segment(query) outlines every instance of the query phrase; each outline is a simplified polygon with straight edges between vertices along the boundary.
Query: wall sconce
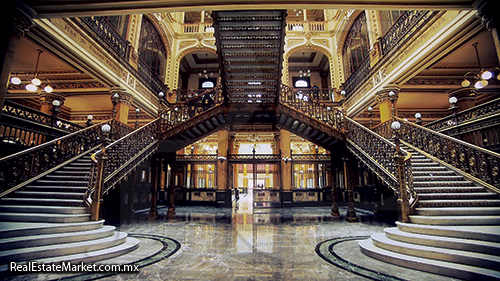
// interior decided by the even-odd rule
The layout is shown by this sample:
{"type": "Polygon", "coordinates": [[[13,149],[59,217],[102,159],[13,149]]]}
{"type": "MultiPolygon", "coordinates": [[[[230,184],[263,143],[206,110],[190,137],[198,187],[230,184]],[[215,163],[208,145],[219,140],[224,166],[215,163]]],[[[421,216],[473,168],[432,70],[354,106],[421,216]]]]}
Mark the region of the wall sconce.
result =
{"type": "Polygon", "coordinates": [[[285,161],[285,165],[286,164],[292,160],[292,158],[290,157],[283,157],[282,159],[284,163],[285,161]]]}
{"type": "Polygon", "coordinates": [[[222,163],[226,161],[228,159],[226,157],[222,156],[218,156],[217,159],[219,161],[222,163]]]}
{"type": "MultiPolygon", "coordinates": [[[[24,88],[30,92],[35,92],[39,90],[39,86],[41,87],[42,82],[38,77],[38,67],[41,53],[43,52],[43,51],[39,49],[37,50],[38,54],[37,59],[36,61],[34,75],[32,79],[27,81],[26,87],[24,88]]],[[[15,76],[11,77],[10,82],[15,85],[19,85],[23,82],[22,81],[19,77],[15,76]]],[[[50,86],[50,82],[47,78],[47,84],[43,88],[45,92],[49,93],[53,92],[53,88],[50,86]]]]}

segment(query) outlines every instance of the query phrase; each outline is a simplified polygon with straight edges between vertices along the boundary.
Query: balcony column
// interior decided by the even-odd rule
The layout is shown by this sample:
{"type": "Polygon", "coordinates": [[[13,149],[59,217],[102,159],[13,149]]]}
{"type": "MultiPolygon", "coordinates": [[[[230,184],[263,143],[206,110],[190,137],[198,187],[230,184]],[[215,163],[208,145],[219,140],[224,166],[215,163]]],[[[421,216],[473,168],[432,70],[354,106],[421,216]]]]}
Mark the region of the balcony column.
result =
{"type": "Polygon", "coordinates": [[[161,178],[160,176],[161,172],[161,166],[160,157],[157,153],[153,157],[152,165],[152,169],[151,192],[151,203],[149,215],[149,219],[152,220],[156,220],[158,216],[157,204],[158,198],[158,192],[159,190],[158,185],[160,184],[161,178]]]}
{"type": "MultiPolygon", "coordinates": [[[[273,164],[273,172],[274,170],[273,177],[273,187],[276,189],[280,189],[281,185],[280,180],[280,169],[281,167],[277,164],[273,164]]],[[[273,154],[277,155],[280,154],[280,138],[279,134],[275,134],[274,137],[274,145],[271,146],[273,150],[273,154]]]]}
{"type": "Polygon", "coordinates": [[[52,103],[55,99],[56,100],[60,101],[60,106],[64,105],[65,99],[65,95],[61,93],[48,93],[42,90],[39,94],[39,99],[41,104],[40,111],[47,114],[52,114],[52,111],[51,111],[53,107],[52,103]]]}
{"type": "Polygon", "coordinates": [[[170,180],[168,189],[169,201],[168,206],[169,204],[167,215],[172,215],[176,214],[175,205],[175,186],[176,166],[176,154],[174,153],[169,153],[167,157],[168,158],[167,162],[170,167],[170,180]]]}
{"type": "Polygon", "coordinates": [[[113,105],[113,110],[114,120],[121,122],[123,124],[128,124],[129,107],[133,100],[133,96],[125,91],[127,90],[117,87],[113,87],[110,92],[113,105]]]}
{"type": "Polygon", "coordinates": [[[280,131],[280,142],[279,140],[280,145],[282,161],[281,162],[281,167],[282,181],[281,185],[283,190],[292,190],[292,163],[289,161],[283,161],[283,158],[291,158],[290,141],[290,132],[282,129],[280,131]]]}
{"type": "MultiPolygon", "coordinates": [[[[29,12],[17,6],[18,1],[7,1],[2,7],[3,12],[0,18],[2,28],[3,26],[2,39],[0,45],[0,65],[1,69],[0,82],[0,108],[3,108],[9,79],[13,61],[18,41],[24,36],[24,32],[33,25],[32,19],[33,17],[29,12]]],[[[0,119],[1,117],[1,111],[0,113],[0,119]]]]}
{"type": "Polygon", "coordinates": [[[337,171],[338,173],[337,165],[340,163],[333,157],[331,157],[331,170],[329,174],[327,175],[330,177],[330,181],[332,188],[332,200],[331,215],[336,218],[339,218],[340,216],[338,205],[338,188],[336,179],[337,177],[337,171]]]}
{"type": "Polygon", "coordinates": [[[393,116],[397,115],[396,109],[396,105],[399,95],[399,89],[394,87],[389,87],[391,88],[386,88],[380,91],[376,95],[376,100],[379,106],[380,114],[380,123],[382,123],[393,118],[393,116]]]}

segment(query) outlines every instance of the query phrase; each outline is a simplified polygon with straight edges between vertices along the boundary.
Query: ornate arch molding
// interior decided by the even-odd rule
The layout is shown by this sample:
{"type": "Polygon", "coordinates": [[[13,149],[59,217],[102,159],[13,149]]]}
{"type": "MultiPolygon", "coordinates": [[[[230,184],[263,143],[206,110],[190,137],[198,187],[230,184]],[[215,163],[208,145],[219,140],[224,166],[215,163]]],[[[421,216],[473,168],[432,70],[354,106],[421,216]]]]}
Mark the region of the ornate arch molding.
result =
{"type": "Polygon", "coordinates": [[[151,14],[144,14],[143,17],[146,17],[154,26],[160,35],[163,43],[167,52],[167,61],[172,54],[172,47],[170,42],[173,41],[168,39],[172,37],[172,36],[166,33],[164,28],[159,24],[159,22],[158,18],[151,14]]]}
{"type": "Polygon", "coordinates": [[[296,46],[286,52],[283,63],[283,74],[282,81],[289,81],[289,73],[288,68],[289,70],[288,63],[289,59],[292,53],[303,50],[315,50],[320,52],[327,56],[329,62],[330,74],[332,83],[333,85],[333,79],[332,72],[334,68],[333,53],[328,49],[324,47],[317,45],[313,44],[310,40],[308,40],[302,45],[296,46]]]}
{"type": "Polygon", "coordinates": [[[362,13],[366,11],[362,10],[360,11],[354,11],[349,18],[349,20],[345,22],[345,24],[341,27],[342,31],[337,41],[337,47],[338,45],[337,51],[339,56],[343,55],[342,54],[342,51],[345,44],[346,38],[348,34],[348,33],[355,21],[359,16],[362,13]]]}

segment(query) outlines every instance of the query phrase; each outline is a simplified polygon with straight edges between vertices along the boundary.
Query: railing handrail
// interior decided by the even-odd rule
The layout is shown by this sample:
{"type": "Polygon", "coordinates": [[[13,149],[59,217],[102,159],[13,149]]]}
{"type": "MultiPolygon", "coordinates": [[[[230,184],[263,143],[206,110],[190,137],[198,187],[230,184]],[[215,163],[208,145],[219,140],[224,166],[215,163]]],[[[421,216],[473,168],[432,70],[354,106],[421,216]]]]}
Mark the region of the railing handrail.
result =
{"type": "MultiPolygon", "coordinates": [[[[500,103],[500,98],[495,99],[476,106],[457,112],[456,117],[460,116],[465,115],[470,112],[486,107],[493,104],[497,104],[500,103]]],[[[423,127],[429,127],[435,124],[437,124],[444,121],[448,119],[452,119],[454,118],[454,114],[450,114],[450,115],[444,117],[430,122],[424,125],[426,126],[423,127]]],[[[452,127],[457,126],[455,125],[447,127],[439,128],[436,130],[445,130],[452,127]]],[[[489,114],[481,115],[484,116],[489,116],[498,112],[492,111],[494,112],[489,112],[489,114]]],[[[472,122],[475,120],[471,120],[472,122]]]]}
{"type": "MultiPolygon", "coordinates": [[[[12,115],[8,113],[10,112],[5,110],[5,106],[9,106],[8,105],[17,107],[23,110],[29,111],[38,114],[47,118],[48,119],[52,119],[53,115],[45,113],[27,106],[8,100],[5,100],[4,105],[2,109],[2,115],[16,116],[17,115],[12,115]]],[[[56,117],[56,120],[62,121],[71,125],[79,129],[81,129],[85,128],[85,127],[76,123],[74,123],[70,121],[56,117]]],[[[53,129],[67,132],[69,131],[59,127],[53,127],[53,129]]],[[[31,119],[24,119],[30,121],[34,121],[31,119]]],[[[46,123],[42,123],[40,124],[44,124],[46,123]]]]}
{"type": "Polygon", "coordinates": [[[0,162],[6,161],[12,159],[12,158],[16,158],[24,154],[33,152],[34,151],[45,147],[61,141],[68,138],[85,131],[90,130],[100,125],[112,121],[110,120],[106,120],[102,122],[83,129],[69,134],[53,140],[48,142],[46,142],[36,146],[5,157],[0,159],[0,162]]]}
{"type": "Polygon", "coordinates": [[[394,118],[400,122],[406,122],[404,123],[411,125],[409,126],[414,126],[430,133],[446,139],[456,143],[458,143],[472,149],[477,150],[495,157],[500,159],[500,154],[483,148],[472,144],[452,137],[439,132],[437,132],[423,126],[412,123],[398,117],[394,118]]]}

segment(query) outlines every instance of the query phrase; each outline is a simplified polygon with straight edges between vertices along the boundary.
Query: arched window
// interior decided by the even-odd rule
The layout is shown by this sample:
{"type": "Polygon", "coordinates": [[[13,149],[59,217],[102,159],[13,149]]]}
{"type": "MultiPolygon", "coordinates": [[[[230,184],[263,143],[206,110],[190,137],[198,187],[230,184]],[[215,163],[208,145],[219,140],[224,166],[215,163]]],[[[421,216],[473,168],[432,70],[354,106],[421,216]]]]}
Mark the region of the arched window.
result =
{"type": "Polygon", "coordinates": [[[297,80],[295,83],[295,88],[305,88],[309,87],[308,82],[304,80],[297,80]]]}
{"type": "Polygon", "coordinates": [[[366,57],[368,56],[370,47],[367,30],[366,17],[365,13],[363,11],[356,19],[350,29],[347,35],[346,40],[344,44],[342,54],[344,63],[344,67],[345,77],[349,77],[359,66],[366,57]]]}
{"type": "Polygon", "coordinates": [[[155,75],[161,80],[163,80],[166,68],[167,54],[166,49],[160,35],[156,29],[150,21],[146,17],[142,17],[142,21],[139,45],[139,58],[151,71],[155,75]]]}
{"type": "Polygon", "coordinates": [[[401,15],[404,11],[396,10],[392,10],[390,11],[379,11],[380,19],[381,23],[382,35],[385,35],[387,32],[397,20],[401,15]]]}

